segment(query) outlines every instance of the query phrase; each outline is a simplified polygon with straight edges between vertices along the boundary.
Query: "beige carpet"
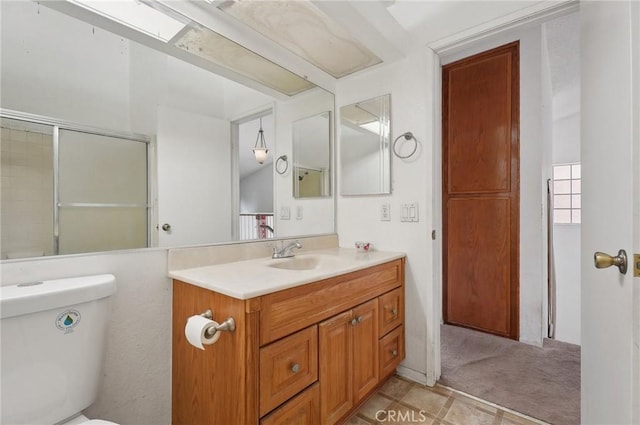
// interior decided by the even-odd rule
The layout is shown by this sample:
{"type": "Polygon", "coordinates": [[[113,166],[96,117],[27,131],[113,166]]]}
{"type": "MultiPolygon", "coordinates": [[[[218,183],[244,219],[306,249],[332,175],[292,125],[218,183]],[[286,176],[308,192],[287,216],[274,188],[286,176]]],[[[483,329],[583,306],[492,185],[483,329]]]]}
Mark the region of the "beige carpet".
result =
{"type": "Polygon", "coordinates": [[[495,336],[455,326],[443,325],[441,329],[441,345],[442,371],[439,383],[555,425],[574,425],[580,423],[580,346],[546,339],[542,348],[495,336]]]}

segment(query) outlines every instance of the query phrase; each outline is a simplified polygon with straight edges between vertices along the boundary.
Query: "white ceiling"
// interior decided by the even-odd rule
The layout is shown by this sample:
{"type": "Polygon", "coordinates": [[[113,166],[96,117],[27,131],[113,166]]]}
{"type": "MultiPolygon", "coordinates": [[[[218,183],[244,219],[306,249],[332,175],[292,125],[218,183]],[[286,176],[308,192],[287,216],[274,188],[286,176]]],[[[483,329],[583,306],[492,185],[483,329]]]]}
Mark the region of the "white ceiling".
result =
{"type": "MultiPolygon", "coordinates": [[[[383,61],[380,65],[373,61],[366,66],[375,67],[395,62],[418,49],[423,49],[431,43],[496,19],[503,18],[520,10],[537,7],[550,7],[554,4],[567,3],[567,0],[531,1],[518,0],[514,1],[472,1],[388,0],[342,1],[310,0],[310,4],[358,43],[383,61]]],[[[245,47],[256,55],[282,67],[324,89],[334,92],[337,79],[325,70],[336,64],[351,59],[348,48],[344,53],[334,52],[330,56],[307,51],[307,56],[295,48],[296,43],[276,42],[282,34],[267,33],[270,25],[254,24],[255,28],[250,27],[253,18],[243,22],[224,12],[221,0],[207,1],[143,0],[144,3],[178,16],[183,20],[194,22],[213,31],[245,47]],[[330,62],[327,66],[315,66],[308,55],[330,62]]],[[[167,47],[155,40],[147,40],[145,44],[163,50],[180,58],[272,95],[274,90],[240,72],[236,72],[188,52],[170,52],[172,46],[167,47]]],[[[319,35],[317,26],[309,26],[305,38],[305,25],[296,27],[296,37],[314,41],[318,50],[325,49],[332,37],[319,35]]],[[[82,19],[94,21],[98,19],[76,10],[67,2],[46,2],[67,13],[82,15],[82,19]]],[[[263,11],[271,2],[256,2],[263,11]]],[[[271,3],[281,10],[286,1],[271,3]]],[[[290,0],[292,5],[299,0],[290,0]]],[[[360,73],[372,68],[364,68],[360,73]]]]}

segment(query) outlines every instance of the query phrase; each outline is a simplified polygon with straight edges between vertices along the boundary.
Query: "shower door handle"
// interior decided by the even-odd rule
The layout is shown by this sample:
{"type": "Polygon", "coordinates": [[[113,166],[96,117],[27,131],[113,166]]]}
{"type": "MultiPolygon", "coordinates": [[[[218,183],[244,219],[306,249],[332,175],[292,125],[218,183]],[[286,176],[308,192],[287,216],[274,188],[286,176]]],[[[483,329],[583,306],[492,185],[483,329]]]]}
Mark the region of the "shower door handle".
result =
{"type": "Polygon", "coordinates": [[[596,268],[607,268],[613,266],[618,267],[620,273],[624,275],[627,271],[628,263],[627,255],[625,250],[620,249],[617,256],[612,256],[602,252],[594,252],[594,262],[596,268]]]}

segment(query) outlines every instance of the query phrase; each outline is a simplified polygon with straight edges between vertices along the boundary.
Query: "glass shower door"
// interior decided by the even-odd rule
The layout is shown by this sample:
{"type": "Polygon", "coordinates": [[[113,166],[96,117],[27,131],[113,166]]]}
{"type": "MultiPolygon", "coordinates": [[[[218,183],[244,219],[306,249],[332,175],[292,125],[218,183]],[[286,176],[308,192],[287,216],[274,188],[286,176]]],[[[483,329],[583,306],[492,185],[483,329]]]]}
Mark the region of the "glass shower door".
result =
{"type": "Polygon", "coordinates": [[[58,254],[67,254],[148,247],[148,223],[147,142],[65,129],[59,129],[58,145],[56,205],[57,227],[53,230],[58,254]]]}

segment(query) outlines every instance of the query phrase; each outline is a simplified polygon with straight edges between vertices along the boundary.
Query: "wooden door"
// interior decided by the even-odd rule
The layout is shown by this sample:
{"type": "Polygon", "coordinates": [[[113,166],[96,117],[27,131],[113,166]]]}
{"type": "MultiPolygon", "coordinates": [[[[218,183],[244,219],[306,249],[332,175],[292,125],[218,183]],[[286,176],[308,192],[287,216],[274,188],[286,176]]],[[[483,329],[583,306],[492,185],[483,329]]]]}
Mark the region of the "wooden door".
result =
{"type": "Polygon", "coordinates": [[[519,69],[519,43],[515,42],[450,64],[443,67],[443,313],[445,323],[463,326],[515,339],[519,337],[519,69]]]}
{"type": "Polygon", "coordinates": [[[350,310],[331,318],[319,324],[319,337],[320,391],[321,423],[327,425],[334,424],[350,410],[353,405],[353,340],[352,311],[350,310]]]}
{"type": "Polygon", "coordinates": [[[356,320],[353,331],[354,381],[354,403],[358,403],[363,398],[378,384],[379,375],[378,350],[378,300],[374,299],[355,308],[353,312],[353,316],[356,320]]]}

